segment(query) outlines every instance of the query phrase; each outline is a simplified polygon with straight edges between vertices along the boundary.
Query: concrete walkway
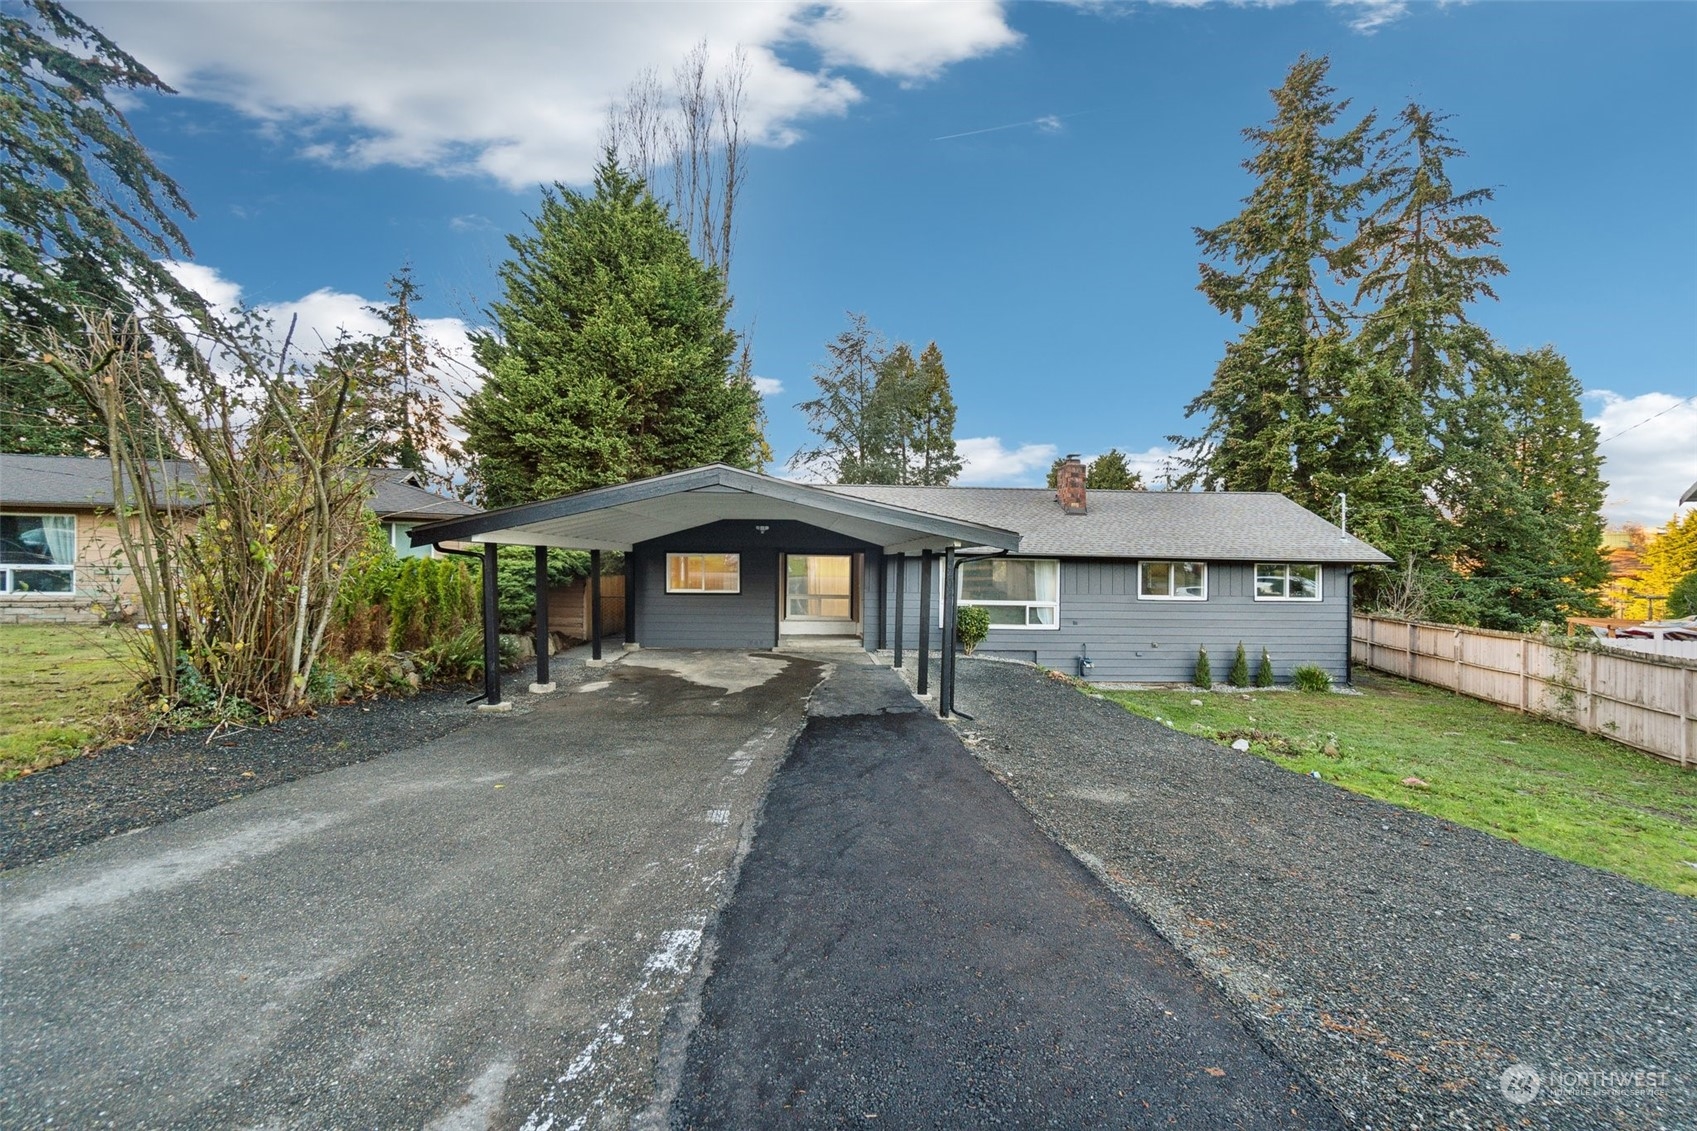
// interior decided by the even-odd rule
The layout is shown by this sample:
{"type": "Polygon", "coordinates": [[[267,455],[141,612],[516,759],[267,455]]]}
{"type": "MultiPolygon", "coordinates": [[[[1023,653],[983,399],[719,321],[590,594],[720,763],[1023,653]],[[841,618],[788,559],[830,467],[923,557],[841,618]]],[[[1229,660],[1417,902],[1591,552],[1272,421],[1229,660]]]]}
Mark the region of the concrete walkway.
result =
{"type": "Polygon", "coordinates": [[[1309,1128],[1341,1126],[1332,1109],[1250,1035],[1221,997],[1174,950],[1035,827],[1029,815],[967,754],[951,729],[920,708],[894,672],[845,662],[815,696],[806,730],[776,780],[734,900],[720,921],[716,958],[671,1114],[673,1126],[732,1128],[776,1126],[1309,1128]]]}

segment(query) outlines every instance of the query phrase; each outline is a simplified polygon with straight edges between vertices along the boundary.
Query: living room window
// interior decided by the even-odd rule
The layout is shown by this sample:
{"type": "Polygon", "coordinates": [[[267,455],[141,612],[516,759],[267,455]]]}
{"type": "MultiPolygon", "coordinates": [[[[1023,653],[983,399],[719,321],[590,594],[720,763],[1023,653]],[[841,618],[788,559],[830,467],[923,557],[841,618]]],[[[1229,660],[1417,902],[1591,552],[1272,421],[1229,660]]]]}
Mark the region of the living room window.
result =
{"type": "Polygon", "coordinates": [[[75,591],[76,520],[74,515],[10,515],[0,515],[0,592],[9,594],[32,593],[71,593],[75,591]]]}
{"type": "Polygon", "coordinates": [[[1207,600],[1207,568],[1205,563],[1184,561],[1141,561],[1140,566],[1139,599],[1164,600],[1207,600]]]}
{"type": "MultiPolygon", "coordinates": [[[[991,628],[1038,629],[1058,629],[1059,561],[1051,559],[1026,559],[997,557],[966,561],[959,568],[958,605],[983,607],[989,615],[991,628]]],[[[941,597],[939,593],[939,626],[941,622],[941,597]]]]}
{"type": "Polygon", "coordinates": [[[1255,600],[1283,600],[1316,601],[1321,600],[1321,568],[1318,564],[1258,563],[1256,567],[1255,600]]]}
{"type": "Polygon", "coordinates": [[[667,553],[667,593],[701,593],[740,594],[740,555],[733,553],[667,553]]]}

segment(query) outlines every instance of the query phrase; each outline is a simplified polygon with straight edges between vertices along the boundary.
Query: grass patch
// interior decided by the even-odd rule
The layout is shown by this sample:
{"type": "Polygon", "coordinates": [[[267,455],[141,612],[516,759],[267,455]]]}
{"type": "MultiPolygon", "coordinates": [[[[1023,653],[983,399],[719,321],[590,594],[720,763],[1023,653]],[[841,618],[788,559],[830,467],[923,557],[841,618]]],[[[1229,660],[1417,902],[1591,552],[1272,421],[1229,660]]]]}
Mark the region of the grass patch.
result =
{"type": "Polygon", "coordinates": [[[114,708],[134,686],[134,676],[125,665],[127,647],[118,628],[91,625],[23,624],[0,626],[0,781],[72,759],[103,736],[107,720],[114,708]]]}
{"type": "Polygon", "coordinates": [[[1171,691],[1105,692],[1106,697],[1143,716],[1170,722],[1177,729],[1226,743],[1247,738],[1251,751],[1300,773],[1315,771],[1336,785],[1583,864],[1605,869],[1679,894],[1697,897],[1697,774],[1563,726],[1425,686],[1358,669],[1355,679],[1361,695],[1171,691]]]}

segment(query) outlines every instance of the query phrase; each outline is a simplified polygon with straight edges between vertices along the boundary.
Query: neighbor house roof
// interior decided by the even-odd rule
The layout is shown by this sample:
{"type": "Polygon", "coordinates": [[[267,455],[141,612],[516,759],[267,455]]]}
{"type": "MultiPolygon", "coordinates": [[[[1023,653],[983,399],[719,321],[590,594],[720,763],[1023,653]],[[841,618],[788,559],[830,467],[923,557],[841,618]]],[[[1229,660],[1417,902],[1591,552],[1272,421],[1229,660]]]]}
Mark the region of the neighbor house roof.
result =
{"type": "Polygon", "coordinates": [[[1681,504],[1697,502],[1697,483],[1693,483],[1693,485],[1683,494],[1679,500],[1681,504]]]}
{"type": "Polygon", "coordinates": [[[1074,557],[1193,559],[1384,564],[1391,558],[1277,493],[1088,490],[1086,514],[1065,514],[1051,488],[929,487],[833,485],[822,488],[830,492],[1019,531],[1021,554],[1074,557]]]}
{"type": "Polygon", "coordinates": [[[715,464],[413,528],[410,534],[414,547],[446,540],[598,550],[629,550],[637,543],[720,521],[799,521],[893,551],[932,550],[965,545],[1011,550],[1019,548],[1019,534],[997,525],[907,507],[896,501],[860,499],[809,485],[715,464]]]}
{"type": "MultiPolygon", "coordinates": [[[[112,508],[113,503],[111,464],[103,457],[0,454],[0,507],[11,509],[38,507],[69,509],[112,508]]],[[[373,486],[372,509],[380,518],[425,521],[478,512],[477,507],[424,490],[416,473],[403,469],[372,469],[368,472],[373,486]]],[[[172,485],[185,505],[194,505],[198,467],[190,461],[169,460],[154,464],[154,490],[159,490],[161,483],[172,485]]]]}

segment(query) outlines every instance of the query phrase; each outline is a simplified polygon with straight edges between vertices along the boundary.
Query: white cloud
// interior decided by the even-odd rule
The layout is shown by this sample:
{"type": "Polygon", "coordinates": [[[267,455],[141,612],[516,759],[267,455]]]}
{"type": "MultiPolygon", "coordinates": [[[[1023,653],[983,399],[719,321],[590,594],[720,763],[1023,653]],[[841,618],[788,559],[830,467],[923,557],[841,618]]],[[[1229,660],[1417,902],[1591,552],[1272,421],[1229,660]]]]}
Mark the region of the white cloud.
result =
{"type": "Polygon", "coordinates": [[[1604,459],[1603,476],[1609,483],[1604,512],[1611,524],[1638,523],[1648,526],[1662,526],[1679,511],[1678,497],[1697,480],[1697,397],[1683,398],[1659,391],[1626,398],[1606,389],[1586,392],[1586,398],[1601,401],[1601,409],[1587,419],[1599,429],[1599,447],[1604,459]]]}
{"type": "MultiPolygon", "coordinates": [[[[1342,10],[1348,18],[1349,27],[1363,34],[1371,35],[1381,28],[1396,22],[1409,12],[1410,0],[1327,0],[1328,6],[1342,10]]],[[[1297,0],[1223,0],[1229,7],[1249,7],[1275,8],[1293,4],[1297,0]]],[[[1171,7],[1200,8],[1212,6],[1218,0],[1147,0],[1152,4],[1171,7]]],[[[1075,6],[1088,10],[1111,11],[1113,6],[1099,0],[1072,0],[1075,6]]]]}
{"type": "Polygon", "coordinates": [[[446,173],[481,173],[517,189],[556,179],[582,183],[598,155],[606,110],[644,68],[666,74],[703,38],[719,56],[742,44],[750,66],[743,128],[758,143],[788,145],[809,117],[841,114],[862,96],[856,85],[831,68],[856,68],[912,82],[932,77],[948,65],[1017,43],[997,0],[903,4],[835,2],[595,4],[565,3],[510,4],[226,3],[171,6],[94,1],[74,7],[185,95],[225,103],[297,143],[308,158],[357,167],[391,164],[446,173]],[[798,45],[816,49],[824,64],[815,70],[780,56],[798,45]]]}
{"type": "Polygon", "coordinates": [[[820,50],[827,64],[864,68],[883,75],[912,80],[932,77],[949,64],[1014,45],[1022,38],[1005,24],[1000,4],[983,0],[909,0],[903,3],[877,2],[827,5],[803,30],[801,37],[820,50]]]}
{"type": "Polygon", "coordinates": [[[753,380],[754,387],[761,397],[765,397],[778,395],[783,392],[784,387],[781,380],[755,376],[753,380]]]}
{"type": "Polygon", "coordinates": [[[957,453],[962,459],[963,469],[958,481],[961,485],[1040,485],[1059,450],[1052,444],[1022,444],[1010,451],[999,437],[960,438],[956,442],[957,453]]]}
{"type": "MultiPolygon", "coordinates": [[[[256,306],[257,312],[271,321],[273,337],[279,342],[292,328],[291,349],[296,356],[311,359],[342,335],[371,336],[383,333],[387,326],[369,307],[386,304],[387,297],[373,298],[322,288],[297,299],[256,306]]],[[[420,326],[427,339],[451,360],[438,374],[449,393],[461,398],[476,387],[478,379],[469,336],[472,328],[460,318],[421,318],[420,326]]],[[[165,265],[177,279],[205,298],[216,313],[229,314],[242,299],[242,287],[205,264],[167,261],[165,265]]]]}

